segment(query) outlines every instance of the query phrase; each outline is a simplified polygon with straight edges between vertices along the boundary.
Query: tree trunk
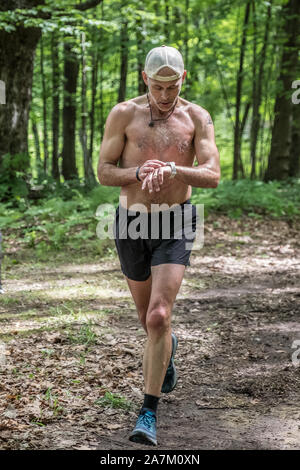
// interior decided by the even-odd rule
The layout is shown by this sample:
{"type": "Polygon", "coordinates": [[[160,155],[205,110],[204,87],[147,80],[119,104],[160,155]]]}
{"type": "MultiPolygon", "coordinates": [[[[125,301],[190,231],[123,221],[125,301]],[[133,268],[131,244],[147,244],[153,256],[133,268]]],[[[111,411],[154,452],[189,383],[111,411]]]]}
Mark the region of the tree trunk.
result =
{"type": "Polygon", "coordinates": [[[76,115],[76,94],[79,66],[76,54],[72,49],[72,44],[65,42],[64,45],[64,96],[63,119],[63,139],[62,162],[62,173],[65,180],[78,178],[78,174],[76,166],[75,145],[76,115]]]}
{"type": "MultiPolygon", "coordinates": [[[[226,113],[228,118],[231,123],[234,129],[234,122],[233,117],[231,114],[231,105],[230,100],[225,82],[224,73],[222,69],[219,64],[220,61],[217,53],[214,40],[213,35],[211,31],[208,18],[204,16],[203,21],[204,26],[206,29],[210,43],[211,48],[214,56],[214,60],[217,71],[224,100],[226,107],[226,113]]],[[[198,35],[200,45],[201,43],[202,37],[203,32],[201,32],[201,24],[198,27],[199,34],[198,35]]],[[[195,54],[195,58],[193,63],[197,63],[199,60],[197,54],[195,54]]],[[[201,62],[199,62],[199,69],[201,66],[201,62]]],[[[195,80],[191,80],[192,83],[195,80]]],[[[196,80],[197,75],[195,75],[196,80]]]]}
{"type": "Polygon", "coordinates": [[[185,69],[188,69],[189,63],[188,59],[189,53],[189,48],[188,44],[189,36],[189,0],[185,0],[185,10],[184,21],[185,25],[184,42],[184,57],[185,69]]]}
{"type": "MultiPolygon", "coordinates": [[[[184,59],[185,69],[188,70],[189,68],[189,47],[188,43],[189,39],[189,0],[185,0],[185,9],[184,22],[185,26],[184,39],[184,59]]],[[[184,95],[185,99],[189,99],[189,94],[190,80],[188,75],[185,80],[185,88],[184,95]]]]}
{"type": "Polygon", "coordinates": [[[165,11],[165,15],[164,32],[166,44],[168,44],[169,40],[170,40],[170,36],[169,32],[170,26],[169,7],[169,0],[164,0],[165,11]]]}
{"type": "Polygon", "coordinates": [[[101,142],[102,142],[104,131],[104,117],[103,88],[103,72],[104,64],[103,51],[101,51],[100,62],[100,88],[99,92],[100,98],[100,136],[101,142]]]}
{"type": "Polygon", "coordinates": [[[59,181],[60,179],[60,175],[58,159],[59,145],[59,124],[60,120],[59,103],[59,86],[60,80],[59,57],[59,46],[58,35],[53,31],[51,41],[52,65],[52,174],[53,178],[59,181]]]}
{"type": "Polygon", "coordinates": [[[34,59],[37,45],[41,35],[40,29],[36,28],[25,28],[22,26],[18,26],[15,31],[9,33],[0,29],[0,80],[4,81],[6,86],[6,104],[0,106],[0,163],[5,154],[28,153],[28,124],[29,114],[32,92],[32,83],[34,59]]]}
{"type": "MultiPolygon", "coordinates": [[[[242,140],[242,138],[244,130],[247,120],[250,108],[251,108],[251,102],[247,102],[245,106],[244,114],[240,125],[240,143],[242,140]]],[[[241,174],[242,178],[245,178],[245,172],[241,156],[241,153],[239,153],[239,158],[238,169],[241,174]]]]}
{"type": "Polygon", "coordinates": [[[290,170],[290,159],[293,117],[292,88],[292,83],[297,75],[298,63],[299,33],[300,23],[299,19],[300,11],[300,2],[297,0],[290,0],[283,8],[282,16],[284,20],[283,30],[285,38],[281,60],[279,82],[279,87],[276,96],[274,113],[275,117],[272,134],[271,149],[268,162],[268,167],[265,176],[265,181],[274,180],[284,180],[289,176],[290,170]]]}
{"type": "Polygon", "coordinates": [[[239,70],[237,76],[236,99],[236,106],[235,104],[236,111],[235,116],[234,139],[234,151],[233,174],[233,179],[238,179],[238,174],[239,162],[241,159],[241,143],[240,120],[240,114],[242,91],[243,75],[243,71],[244,57],[246,48],[247,28],[249,19],[250,5],[250,0],[249,0],[245,8],[245,13],[243,27],[242,39],[240,51],[240,59],[239,70]]]}
{"type": "Polygon", "coordinates": [[[36,154],[36,169],[38,177],[38,180],[41,172],[42,164],[41,158],[40,147],[39,137],[38,130],[35,117],[34,116],[31,120],[32,124],[32,130],[34,137],[35,146],[36,154]]]}
{"type": "MultiPolygon", "coordinates": [[[[104,58],[104,51],[103,42],[104,44],[103,37],[103,31],[101,28],[99,38],[99,43],[98,47],[100,47],[100,63],[99,67],[100,79],[100,84],[99,88],[100,88],[99,92],[100,104],[100,141],[102,142],[104,131],[104,109],[103,100],[103,80],[104,58]]],[[[102,2],[101,9],[101,19],[102,21],[104,17],[103,4],[102,2]]]]}
{"type": "Polygon", "coordinates": [[[40,67],[41,71],[42,91],[43,113],[43,136],[44,158],[44,164],[43,166],[45,174],[47,174],[48,164],[48,143],[47,120],[47,95],[46,82],[44,70],[44,55],[43,36],[41,37],[40,46],[40,67]]]}
{"type": "Polygon", "coordinates": [[[251,149],[250,151],[251,155],[251,179],[256,178],[256,152],[260,123],[260,117],[259,110],[262,99],[262,88],[264,72],[264,67],[268,42],[270,22],[271,18],[272,0],[270,2],[268,6],[262,50],[259,56],[259,69],[257,77],[255,65],[257,60],[256,47],[256,43],[255,39],[256,35],[256,21],[255,0],[253,0],[253,13],[254,35],[254,47],[253,62],[254,66],[253,73],[253,90],[252,95],[253,109],[250,135],[251,149]]]}
{"type": "MultiPolygon", "coordinates": [[[[96,34],[93,34],[93,44],[95,44],[96,49],[95,51],[95,47],[92,52],[92,68],[91,91],[91,100],[90,123],[90,134],[89,151],[91,162],[92,164],[93,158],[94,137],[95,119],[95,104],[97,92],[98,76],[97,71],[98,73],[98,67],[100,54],[99,45],[96,39],[97,39],[96,34]]],[[[96,178],[95,181],[96,183],[96,178]]]]}
{"type": "MultiPolygon", "coordinates": [[[[137,61],[138,83],[138,95],[142,95],[146,93],[147,88],[142,76],[142,72],[144,69],[145,56],[144,51],[144,41],[142,33],[143,24],[141,18],[142,17],[138,17],[136,21],[136,30],[137,52],[137,61]]],[[[143,9],[142,5],[140,8],[143,9]]]]}
{"type": "Polygon", "coordinates": [[[126,93],[126,82],[127,78],[128,60],[128,23],[125,19],[122,23],[120,38],[121,59],[120,72],[119,92],[118,97],[118,102],[122,102],[125,101],[126,93]]]}
{"type": "Polygon", "coordinates": [[[84,169],[84,174],[85,184],[88,186],[95,184],[95,177],[92,166],[91,155],[88,149],[87,144],[87,133],[86,128],[87,114],[87,100],[86,95],[87,85],[86,62],[86,54],[85,49],[86,45],[85,40],[85,33],[81,33],[81,47],[82,53],[81,57],[82,69],[82,75],[81,98],[81,120],[80,139],[83,151],[84,169]]]}

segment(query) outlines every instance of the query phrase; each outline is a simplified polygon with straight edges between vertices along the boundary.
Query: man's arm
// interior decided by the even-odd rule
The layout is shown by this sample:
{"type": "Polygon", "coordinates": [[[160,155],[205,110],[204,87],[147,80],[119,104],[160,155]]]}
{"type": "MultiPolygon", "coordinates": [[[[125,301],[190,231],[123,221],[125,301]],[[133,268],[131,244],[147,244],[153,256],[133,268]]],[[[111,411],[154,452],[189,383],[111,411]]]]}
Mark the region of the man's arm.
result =
{"type": "Polygon", "coordinates": [[[194,144],[198,166],[194,167],[178,166],[176,164],[176,173],[175,178],[194,187],[210,187],[215,188],[218,186],[220,179],[220,164],[219,153],[215,143],[214,126],[209,113],[194,109],[192,117],[195,124],[195,131],[194,144]]]}
{"type": "Polygon", "coordinates": [[[134,167],[126,168],[121,168],[117,166],[119,160],[124,148],[126,139],[125,132],[126,127],[132,118],[132,114],[134,110],[131,103],[125,102],[116,105],[111,111],[107,119],[103,139],[101,146],[97,170],[98,179],[102,185],[111,186],[123,186],[139,182],[136,177],[136,169],[140,166],[139,177],[141,181],[154,169],[166,164],[157,160],[148,160],[141,165],[135,165],[134,167]]]}
{"type": "Polygon", "coordinates": [[[125,133],[126,121],[128,124],[128,120],[130,112],[129,106],[125,103],[119,103],[110,112],[106,122],[104,134],[99,157],[97,172],[99,181],[102,185],[113,186],[122,186],[137,182],[136,175],[136,167],[128,168],[121,168],[117,166],[119,159],[122,154],[125,144],[125,133]]]}

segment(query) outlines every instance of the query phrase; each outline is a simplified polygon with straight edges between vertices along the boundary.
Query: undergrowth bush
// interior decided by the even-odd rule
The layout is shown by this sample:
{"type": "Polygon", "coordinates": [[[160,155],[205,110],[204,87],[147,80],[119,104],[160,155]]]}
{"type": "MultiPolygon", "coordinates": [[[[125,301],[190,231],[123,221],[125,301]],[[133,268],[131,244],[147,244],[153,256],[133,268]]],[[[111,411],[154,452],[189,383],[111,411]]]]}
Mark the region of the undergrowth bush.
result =
{"type": "Polygon", "coordinates": [[[259,181],[253,181],[245,179],[235,181],[227,180],[223,180],[216,189],[208,188],[194,188],[191,199],[192,203],[204,204],[206,214],[217,211],[227,213],[230,217],[237,218],[244,214],[252,216],[267,215],[275,217],[292,217],[296,215],[300,215],[300,179],[296,179],[285,182],[274,181],[266,183],[259,181]]]}
{"type": "MultiPolygon", "coordinates": [[[[120,188],[114,187],[106,187],[99,185],[89,191],[79,186],[66,188],[70,198],[61,197],[58,191],[49,191],[47,198],[29,202],[24,198],[20,198],[18,207],[13,207],[10,201],[0,204],[0,228],[3,232],[4,246],[7,239],[21,247],[33,249],[38,259],[44,260],[48,258],[51,251],[71,250],[77,253],[84,252],[93,253],[97,256],[110,255],[114,253],[114,241],[109,239],[98,239],[96,230],[99,218],[96,212],[98,205],[108,203],[117,206],[119,200],[120,188]]],[[[262,217],[266,216],[292,218],[300,215],[300,179],[294,179],[286,182],[277,181],[266,183],[258,181],[244,180],[233,181],[223,180],[216,189],[193,188],[191,200],[195,204],[204,204],[206,214],[223,213],[237,219],[244,214],[254,217],[262,217]]]]}

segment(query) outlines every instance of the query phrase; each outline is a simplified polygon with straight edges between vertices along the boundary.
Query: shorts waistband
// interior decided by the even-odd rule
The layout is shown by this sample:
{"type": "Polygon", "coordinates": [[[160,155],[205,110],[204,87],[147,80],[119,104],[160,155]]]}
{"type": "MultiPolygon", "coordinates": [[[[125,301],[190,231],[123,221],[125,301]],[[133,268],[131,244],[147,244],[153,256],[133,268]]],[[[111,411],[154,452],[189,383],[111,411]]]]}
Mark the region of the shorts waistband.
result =
{"type": "Polygon", "coordinates": [[[171,208],[165,210],[157,211],[142,212],[137,210],[138,211],[132,211],[125,208],[119,204],[117,208],[118,212],[119,211],[121,207],[122,212],[123,211],[127,212],[127,215],[130,216],[135,216],[138,214],[144,214],[150,216],[154,213],[159,214],[166,212],[171,211],[175,208],[180,205],[182,209],[186,204],[191,204],[191,202],[190,198],[185,201],[181,203],[176,203],[172,204],[175,206],[172,210],[172,207],[169,207],[171,208]]]}

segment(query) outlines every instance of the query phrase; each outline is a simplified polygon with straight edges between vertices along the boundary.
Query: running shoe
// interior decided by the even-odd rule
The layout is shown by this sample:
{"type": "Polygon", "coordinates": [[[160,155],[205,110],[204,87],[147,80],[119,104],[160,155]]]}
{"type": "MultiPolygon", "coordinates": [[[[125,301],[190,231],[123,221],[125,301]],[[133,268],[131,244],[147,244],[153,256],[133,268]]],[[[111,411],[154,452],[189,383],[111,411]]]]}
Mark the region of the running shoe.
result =
{"type": "Polygon", "coordinates": [[[174,362],[174,358],[178,343],[177,337],[176,337],[174,333],[172,333],[172,352],[170,362],[166,372],[165,378],[162,387],[161,392],[164,393],[170,393],[175,387],[177,383],[177,377],[176,368],[174,362]]]}
{"type": "Polygon", "coordinates": [[[150,410],[145,409],[141,411],[141,412],[137,420],[136,426],[129,436],[129,440],[138,443],[149,445],[157,445],[156,434],[156,416],[154,412],[150,410]]]}

